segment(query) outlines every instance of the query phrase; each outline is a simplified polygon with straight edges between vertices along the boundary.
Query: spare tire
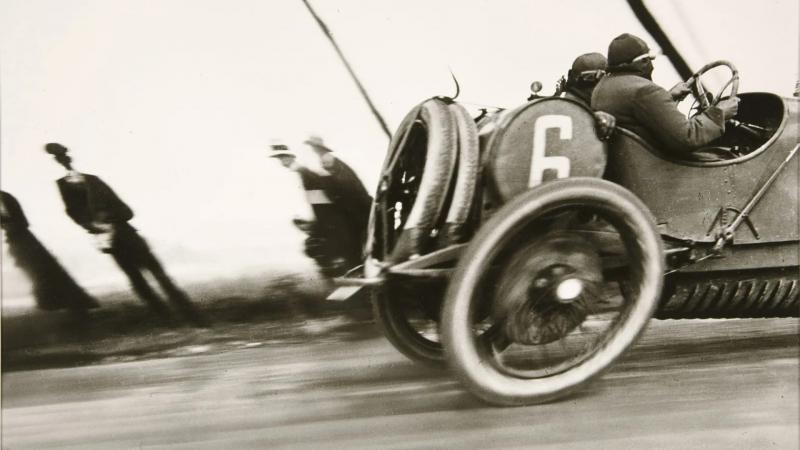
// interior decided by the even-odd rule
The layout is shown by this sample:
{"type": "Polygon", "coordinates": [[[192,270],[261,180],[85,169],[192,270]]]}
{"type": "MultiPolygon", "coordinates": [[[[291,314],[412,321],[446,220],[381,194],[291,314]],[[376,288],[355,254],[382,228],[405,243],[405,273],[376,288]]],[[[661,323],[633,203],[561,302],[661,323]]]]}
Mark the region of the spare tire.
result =
{"type": "Polygon", "coordinates": [[[457,103],[453,103],[448,106],[454,116],[457,127],[458,137],[458,158],[456,180],[454,184],[452,197],[442,232],[444,245],[448,245],[463,242],[465,238],[465,228],[467,224],[475,196],[479,164],[480,152],[478,133],[478,129],[474,121],[465,108],[457,103]]]}
{"type": "Polygon", "coordinates": [[[403,261],[414,255],[423,253],[430,241],[432,231],[440,224],[446,198],[456,164],[458,138],[454,115],[443,100],[429,99],[414,108],[406,117],[392,139],[382,174],[382,178],[376,198],[378,220],[382,222],[376,229],[385,236],[375,238],[382,240],[382,249],[377,256],[396,262],[403,261]],[[379,216],[382,209],[383,217],[379,216]]]}

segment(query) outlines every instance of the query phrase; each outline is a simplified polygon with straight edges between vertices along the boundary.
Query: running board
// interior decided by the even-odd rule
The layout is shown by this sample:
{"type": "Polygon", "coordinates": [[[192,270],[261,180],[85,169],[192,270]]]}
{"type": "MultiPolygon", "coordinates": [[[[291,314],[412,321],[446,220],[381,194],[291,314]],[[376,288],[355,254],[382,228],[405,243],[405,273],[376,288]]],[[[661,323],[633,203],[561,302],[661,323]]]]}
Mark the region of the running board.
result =
{"type": "Polygon", "coordinates": [[[369,264],[381,267],[379,275],[369,277],[361,276],[350,276],[335,278],[334,283],[338,286],[325,300],[338,301],[347,301],[366,287],[379,286],[385,282],[387,275],[402,276],[417,278],[448,278],[453,272],[454,268],[432,268],[435,266],[458,260],[468,243],[453,245],[403,262],[395,265],[385,266],[379,262],[369,264]]]}

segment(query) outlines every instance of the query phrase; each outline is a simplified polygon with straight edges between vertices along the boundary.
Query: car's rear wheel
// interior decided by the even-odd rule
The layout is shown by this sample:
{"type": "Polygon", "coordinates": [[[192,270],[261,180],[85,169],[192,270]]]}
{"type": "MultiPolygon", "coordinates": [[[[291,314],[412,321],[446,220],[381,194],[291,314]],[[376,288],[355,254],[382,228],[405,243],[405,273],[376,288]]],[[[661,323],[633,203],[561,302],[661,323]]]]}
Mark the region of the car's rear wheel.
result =
{"type": "Polygon", "coordinates": [[[603,180],[591,178],[572,178],[545,183],[521,195],[500,209],[479,231],[460,260],[447,290],[442,317],[442,340],[447,361],[467,388],[485,401],[500,405],[520,405],[547,401],[572,392],[602,372],[636,340],[655,310],[661,289],[664,269],[662,244],[652,217],[644,205],[627,190],[603,180]],[[630,287],[628,294],[622,297],[610,282],[623,283],[630,287]],[[595,239],[588,229],[603,230],[605,243],[595,239]],[[609,229],[619,242],[608,245],[609,229]]]}
{"type": "Polygon", "coordinates": [[[439,336],[439,318],[444,285],[418,285],[400,282],[391,282],[374,290],[372,295],[373,315],[383,333],[394,347],[411,360],[422,363],[430,367],[443,368],[445,364],[443,351],[439,336]]]}
{"type": "MultiPolygon", "coordinates": [[[[424,101],[408,114],[393,137],[382,172],[381,186],[376,194],[371,227],[371,258],[388,265],[404,262],[411,258],[463,239],[465,227],[475,193],[478,159],[477,131],[464,107],[435,98],[424,101]]],[[[412,277],[390,279],[373,293],[373,309],[376,320],[389,341],[402,353],[411,359],[432,366],[444,366],[444,355],[438,336],[438,324],[444,289],[443,280],[421,281],[412,277]]]]}

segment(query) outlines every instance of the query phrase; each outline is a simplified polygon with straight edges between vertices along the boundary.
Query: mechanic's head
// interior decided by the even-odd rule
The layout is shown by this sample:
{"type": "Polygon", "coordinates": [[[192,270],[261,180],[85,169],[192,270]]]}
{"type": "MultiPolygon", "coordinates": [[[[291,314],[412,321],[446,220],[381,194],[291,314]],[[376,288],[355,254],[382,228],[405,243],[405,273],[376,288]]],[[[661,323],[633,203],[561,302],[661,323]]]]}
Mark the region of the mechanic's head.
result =
{"type": "Polygon", "coordinates": [[[651,53],[647,44],[640,38],[631,34],[625,33],[613,39],[609,46],[608,53],[608,72],[633,71],[639,73],[646,78],[651,79],[653,68],[652,60],[656,57],[651,53]]]}
{"type": "Polygon", "coordinates": [[[72,160],[68,153],[68,149],[64,146],[58,143],[47,143],[45,146],[45,151],[49,154],[53,155],[56,161],[68,170],[72,170],[71,164],[72,160]]]}
{"type": "Polygon", "coordinates": [[[568,72],[566,83],[568,87],[590,88],[595,86],[600,79],[604,76],[607,68],[607,60],[605,56],[599,53],[587,53],[577,57],[573,63],[571,68],[568,72]]]}

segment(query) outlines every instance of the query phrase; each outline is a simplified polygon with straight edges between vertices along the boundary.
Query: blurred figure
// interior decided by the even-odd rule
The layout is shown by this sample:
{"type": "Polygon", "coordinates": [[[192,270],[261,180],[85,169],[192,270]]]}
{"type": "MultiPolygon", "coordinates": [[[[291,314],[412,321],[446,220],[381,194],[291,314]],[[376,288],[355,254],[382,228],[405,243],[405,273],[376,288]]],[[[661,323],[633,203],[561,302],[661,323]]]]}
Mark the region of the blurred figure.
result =
{"type": "Polygon", "coordinates": [[[29,229],[29,224],[18,201],[10,194],[4,191],[0,191],[0,222],[9,251],[16,264],[30,278],[33,288],[33,294],[38,308],[45,310],[68,309],[80,315],[85,314],[87,309],[99,307],[98,303],[76,283],[50,252],[45,248],[29,229]]]}
{"type": "Polygon", "coordinates": [[[317,263],[323,276],[330,278],[341,276],[351,268],[359,264],[361,259],[360,241],[356,239],[344,210],[336,206],[332,200],[334,196],[330,176],[319,174],[299,163],[295,153],[281,142],[273,142],[270,157],[278,159],[284,167],[297,173],[300,177],[309,204],[314,215],[314,221],[295,219],[294,224],[308,235],[305,244],[305,253],[317,263]]]}
{"type": "Polygon", "coordinates": [[[607,60],[605,56],[599,53],[587,53],[577,57],[574,61],[566,77],[561,79],[557,94],[563,93],[563,97],[577,101],[590,108],[592,93],[599,80],[605,76],[607,65],[607,60]]]}
{"type": "Polygon", "coordinates": [[[305,141],[312,149],[319,158],[322,166],[330,175],[329,184],[330,197],[334,205],[344,211],[345,216],[349,223],[349,229],[354,241],[358,242],[360,246],[359,252],[361,253],[366,240],[367,230],[372,203],[372,198],[352,168],[335,156],[331,149],[324,145],[322,138],[312,135],[305,141]]]}
{"type": "Polygon", "coordinates": [[[171,316],[170,311],[157,293],[148,283],[144,276],[144,271],[150,271],[170,300],[193,325],[206,326],[205,321],[194,308],[186,294],[174,284],[152,252],[145,241],[128,222],[134,215],[131,209],[97,176],[81,173],[73,169],[67,148],[57,143],[47,143],[45,148],[67,171],[67,175],[57,180],[58,187],[70,218],[94,236],[98,249],[111,255],[119,266],[128,277],[136,294],[156,312],[167,317],[171,316]]]}

